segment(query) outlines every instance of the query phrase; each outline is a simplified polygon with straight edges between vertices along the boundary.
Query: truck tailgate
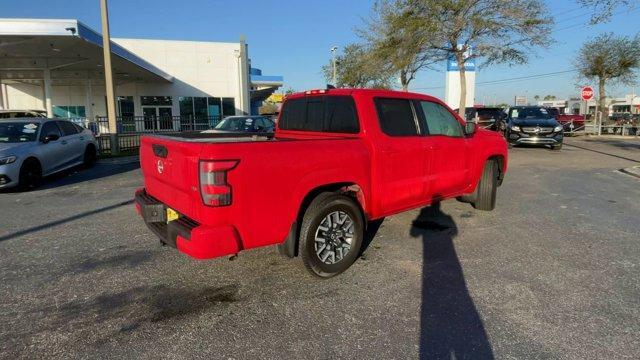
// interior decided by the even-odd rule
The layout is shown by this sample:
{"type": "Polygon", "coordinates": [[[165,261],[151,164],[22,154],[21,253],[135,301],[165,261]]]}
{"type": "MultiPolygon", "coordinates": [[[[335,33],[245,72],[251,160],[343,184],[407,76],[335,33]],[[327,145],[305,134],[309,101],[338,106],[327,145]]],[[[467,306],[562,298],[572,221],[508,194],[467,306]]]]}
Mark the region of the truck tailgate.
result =
{"type": "Polygon", "coordinates": [[[140,155],[141,168],[144,178],[144,183],[147,193],[181,213],[193,214],[196,210],[195,205],[200,203],[198,166],[199,158],[203,143],[183,142],[167,138],[145,136],[141,138],[140,155]]]}

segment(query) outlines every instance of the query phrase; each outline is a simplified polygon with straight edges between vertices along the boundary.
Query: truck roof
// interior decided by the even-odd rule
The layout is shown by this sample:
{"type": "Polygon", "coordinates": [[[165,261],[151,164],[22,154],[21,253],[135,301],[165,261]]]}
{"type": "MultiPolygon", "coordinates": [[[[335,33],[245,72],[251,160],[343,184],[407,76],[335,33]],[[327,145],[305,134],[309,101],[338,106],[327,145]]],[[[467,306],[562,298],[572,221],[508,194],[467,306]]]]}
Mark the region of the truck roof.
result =
{"type": "Polygon", "coordinates": [[[347,95],[368,94],[373,96],[386,97],[419,97],[428,100],[440,102],[440,100],[435,97],[426,94],[393,90],[383,89],[348,88],[337,88],[335,89],[320,89],[308,90],[304,92],[299,92],[286,96],[287,99],[296,98],[307,96],[320,95],[347,95]]]}

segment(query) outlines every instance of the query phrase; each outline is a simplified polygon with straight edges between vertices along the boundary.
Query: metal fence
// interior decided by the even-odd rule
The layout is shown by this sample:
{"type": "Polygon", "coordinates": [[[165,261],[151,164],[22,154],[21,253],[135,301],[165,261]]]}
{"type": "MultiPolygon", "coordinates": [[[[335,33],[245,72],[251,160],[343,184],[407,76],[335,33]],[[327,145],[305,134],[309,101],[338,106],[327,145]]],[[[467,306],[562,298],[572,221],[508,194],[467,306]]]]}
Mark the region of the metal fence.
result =
{"type": "Polygon", "coordinates": [[[623,123],[614,123],[598,124],[595,122],[585,123],[585,133],[589,134],[598,135],[608,135],[631,136],[640,136],[640,124],[635,122],[623,123]]]}
{"type": "MultiPolygon", "coordinates": [[[[124,117],[116,117],[117,132],[120,134],[143,133],[174,132],[207,130],[215,127],[220,120],[220,116],[203,116],[199,117],[189,116],[128,116],[124,117]]],[[[107,117],[96,117],[95,121],[88,122],[87,127],[97,134],[109,133],[109,125],[107,117]]]]}
{"type": "MultiPolygon", "coordinates": [[[[208,130],[214,128],[220,120],[220,116],[124,116],[120,116],[116,118],[118,149],[124,152],[135,150],[140,147],[140,136],[145,134],[160,133],[176,133],[188,131],[199,131],[208,130]]],[[[79,124],[93,132],[97,140],[100,154],[110,154],[112,151],[112,137],[109,131],[108,117],[99,116],[94,119],[79,118],[67,119],[79,124]]]]}

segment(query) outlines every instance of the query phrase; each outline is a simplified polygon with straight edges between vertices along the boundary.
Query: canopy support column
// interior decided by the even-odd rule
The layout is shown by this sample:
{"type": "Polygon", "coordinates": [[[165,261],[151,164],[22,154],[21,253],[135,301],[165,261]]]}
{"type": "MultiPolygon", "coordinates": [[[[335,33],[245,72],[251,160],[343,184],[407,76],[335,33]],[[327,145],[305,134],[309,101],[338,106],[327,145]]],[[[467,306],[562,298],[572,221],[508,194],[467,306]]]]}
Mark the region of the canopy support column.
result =
{"type": "Polygon", "coordinates": [[[49,68],[45,67],[43,71],[43,80],[44,102],[44,106],[46,110],[47,115],[48,119],[53,117],[52,99],[51,78],[51,73],[49,68]]]}
{"type": "Polygon", "coordinates": [[[91,80],[88,74],[85,80],[85,115],[87,119],[87,122],[91,121],[94,119],[93,108],[93,98],[92,93],[91,80]]]}

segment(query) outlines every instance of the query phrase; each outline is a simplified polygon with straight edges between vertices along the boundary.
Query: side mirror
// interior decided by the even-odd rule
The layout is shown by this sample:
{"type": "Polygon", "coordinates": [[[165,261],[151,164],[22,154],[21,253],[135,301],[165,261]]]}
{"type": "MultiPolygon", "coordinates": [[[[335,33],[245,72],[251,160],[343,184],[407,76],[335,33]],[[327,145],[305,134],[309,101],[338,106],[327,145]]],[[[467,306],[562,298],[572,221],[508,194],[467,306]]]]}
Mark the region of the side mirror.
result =
{"type": "Polygon", "coordinates": [[[59,135],[55,134],[50,134],[48,135],[47,135],[43,138],[42,142],[46,144],[52,141],[56,141],[59,139],[59,135]]]}
{"type": "Polygon", "coordinates": [[[475,133],[477,129],[477,125],[476,123],[471,121],[467,121],[465,125],[464,130],[465,135],[469,136],[474,134],[475,133]]]}

